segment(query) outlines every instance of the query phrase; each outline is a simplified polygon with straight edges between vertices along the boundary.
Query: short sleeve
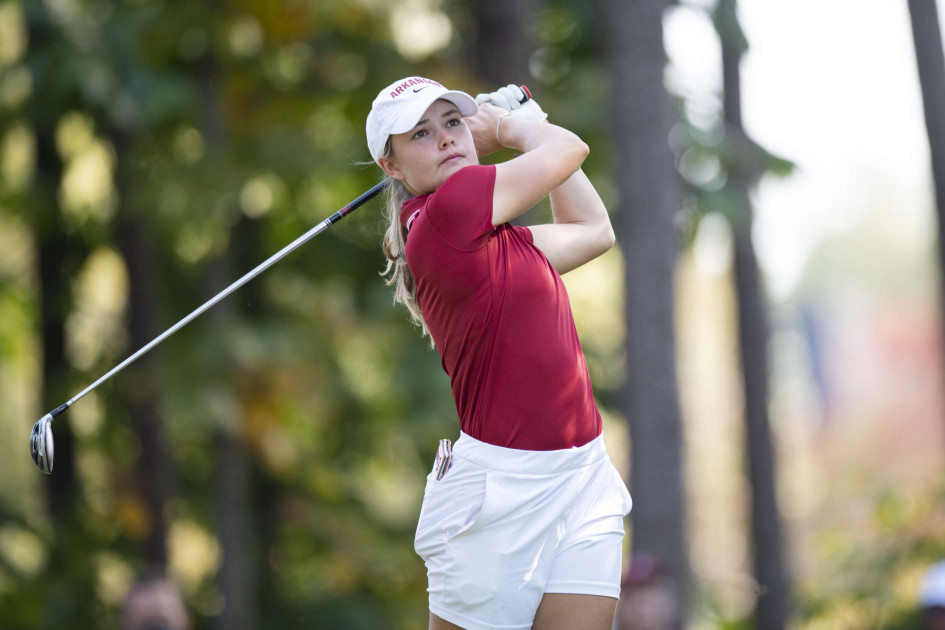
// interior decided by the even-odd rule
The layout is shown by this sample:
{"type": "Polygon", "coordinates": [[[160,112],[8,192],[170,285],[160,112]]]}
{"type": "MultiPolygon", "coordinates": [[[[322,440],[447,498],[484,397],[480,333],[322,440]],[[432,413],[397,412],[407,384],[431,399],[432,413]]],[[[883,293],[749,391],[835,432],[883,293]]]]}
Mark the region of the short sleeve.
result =
{"type": "Polygon", "coordinates": [[[514,231],[527,241],[529,244],[534,245],[534,237],[532,232],[530,228],[526,226],[514,226],[514,231]]]}
{"type": "Polygon", "coordinates": [[[472,165],[464,168],[450,176],[431,197],[427,204],[426,213],[429,222],[447,243],[458,249],[469,251],[478,249],[483,246],[494,231],[492,223],[495,176],[495,166],[472,165]]]}

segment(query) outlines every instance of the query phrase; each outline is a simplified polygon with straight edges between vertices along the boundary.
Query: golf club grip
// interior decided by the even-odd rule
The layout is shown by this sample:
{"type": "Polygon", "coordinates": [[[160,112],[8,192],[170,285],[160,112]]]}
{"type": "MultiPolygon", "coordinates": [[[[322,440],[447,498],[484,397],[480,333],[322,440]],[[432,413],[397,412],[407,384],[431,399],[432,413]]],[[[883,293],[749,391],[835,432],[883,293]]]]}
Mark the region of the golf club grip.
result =
{"type": "Polygon", "coordinates": [[[296,239],[240,278],[123,361],[71,399],[50,413],[54,419],[74,403],[132,363],[185,325],[205,312],[290,253],[380,193],[391,182],[389,177],[380,182],[338,211],[296,239]]]}

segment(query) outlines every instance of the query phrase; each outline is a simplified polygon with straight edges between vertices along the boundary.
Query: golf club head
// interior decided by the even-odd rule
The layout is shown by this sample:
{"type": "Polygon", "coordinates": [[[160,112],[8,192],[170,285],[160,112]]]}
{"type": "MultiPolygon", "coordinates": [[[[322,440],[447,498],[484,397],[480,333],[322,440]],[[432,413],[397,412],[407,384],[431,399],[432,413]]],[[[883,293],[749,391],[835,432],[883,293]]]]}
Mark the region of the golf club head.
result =
{"type": "Polygon", "coordinates": [[[39,470],[46,474],[50,474],[53,468],[54,458],[54,446],[51,425],[53,418],[52,414],[47,414],[35,423],[32,429],[30,439],[30,449],[33,460],[39,470]]]}

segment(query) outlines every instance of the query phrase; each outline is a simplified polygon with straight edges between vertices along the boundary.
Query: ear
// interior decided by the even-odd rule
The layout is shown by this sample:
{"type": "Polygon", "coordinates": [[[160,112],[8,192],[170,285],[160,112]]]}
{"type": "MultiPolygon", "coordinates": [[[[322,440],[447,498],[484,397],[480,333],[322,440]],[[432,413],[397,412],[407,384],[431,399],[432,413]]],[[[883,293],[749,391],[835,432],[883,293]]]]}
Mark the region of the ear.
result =
{"type": "Polygon", "coordinates": [[[378,163],[387,175],[394,179],[401,181],[405,181],[405,175],[398,167],[395,161],[391,158],[386,156],[378,159],[378,163]]]}

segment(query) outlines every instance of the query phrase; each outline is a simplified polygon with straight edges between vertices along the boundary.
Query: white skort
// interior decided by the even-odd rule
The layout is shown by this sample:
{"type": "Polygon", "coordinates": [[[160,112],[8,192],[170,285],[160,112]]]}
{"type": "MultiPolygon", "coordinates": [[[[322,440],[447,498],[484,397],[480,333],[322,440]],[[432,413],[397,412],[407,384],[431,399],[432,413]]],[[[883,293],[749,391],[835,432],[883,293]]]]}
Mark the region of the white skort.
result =
{"type": "Polygon", "coordinates": [[[428,572],[429,610],[441,618],[469,630],[529,630],[544,593],[569,593],[619,597],[625,516],[631,511],[631,497],[605,451],[603,435],[580,447],[551,451],[527,451],[500,447],[481,442],[463,433],[453,448],[451,467],[439,481],[433,471],[428,477],[415,540],[415,550],[425,562],[428,572]]]}

